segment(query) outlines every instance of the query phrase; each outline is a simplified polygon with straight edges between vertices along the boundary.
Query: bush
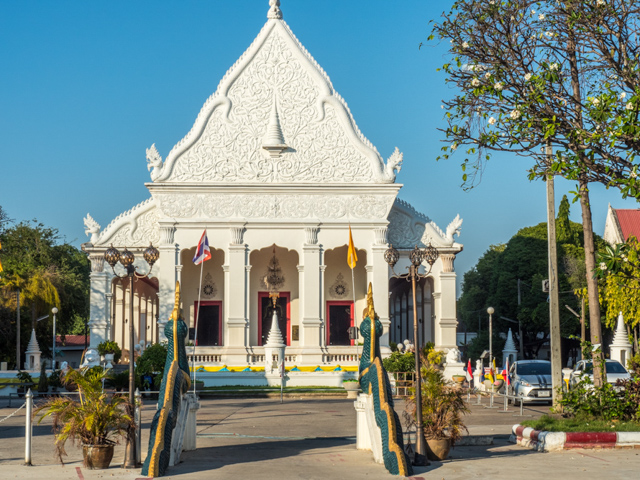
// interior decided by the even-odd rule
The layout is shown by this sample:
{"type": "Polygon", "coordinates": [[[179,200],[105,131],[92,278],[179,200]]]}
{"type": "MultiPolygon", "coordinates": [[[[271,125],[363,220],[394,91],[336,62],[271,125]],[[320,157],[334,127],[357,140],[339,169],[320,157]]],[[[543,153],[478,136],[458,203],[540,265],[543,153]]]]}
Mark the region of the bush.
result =
{"type": "Polygon", "coordinates": [[[39,393],[44,393],[48,392],[48,382],[46,372],[46,364],[42,361],[41,366],[40,375],[37,389],[39,393]]]}
{"type": "Polygon", "coordinates": [[[154,376],[153,382],[155,388],[159,388],[161,383],[168,351],[166,344],[156,343],[147,348],[143,353],[138,360],[136,368],[137,378],[147,375],[150,376],[154,376]]]}
{"type": "Polygon", "coordinates": [[[60,375],[61,375],[61,370],[54,370],[50,375],[48,378],[49,387],[50,386],[54,388],[60,388],[63,386],[60,375]]]}
{"type": "Polygon", "coordinates": [[[640,377],[635,377],[629,380],[619,381],[614,385],[606,383],[601,387],[594,387],[590,379],[585,378],[567,392],[564,393],[560,402],[566,415],[583,418],[589,418],[606,420],[635,421],[640,421],[640,377]]]}
{"type": "Polygon", "coordinates": [[[30,384],[34,384],[34,380],[33,379],[29,373],[25,371],[18,371],[17,375],[16,376],[21,382],[30,384]]]}
{"type": "Polygon", "coordinates": [[[415,372],[415,355],[411,352],[402,353],[398,351],[393,351],[391,355],[383,360],[383,366],[387,372],[415,372]]]}

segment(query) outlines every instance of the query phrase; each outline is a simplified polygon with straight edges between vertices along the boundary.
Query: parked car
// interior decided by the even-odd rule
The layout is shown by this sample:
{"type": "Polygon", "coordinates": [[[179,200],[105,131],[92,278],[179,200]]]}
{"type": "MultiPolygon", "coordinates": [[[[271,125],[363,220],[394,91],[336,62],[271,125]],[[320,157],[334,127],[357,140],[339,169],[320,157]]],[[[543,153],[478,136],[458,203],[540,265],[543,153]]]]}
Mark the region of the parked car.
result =
{"type": "Polygon", "coordinates": [[[552,402],[552,396],[551,362],[543,360],[518,360],[511,366],[509,374],[510,374],[511,385],[508,392],[524,402],[552,402]]]}
{"type": "MultiPolygon", "coordinates": [[[[615,385],[618,380],[623,380],[630,379],[631,375],[629,373],[621,363],[615,360],[606,359],[605,364],[607,382],[615,385]]],[[[587,360],[579,360],[576,364],[569,381],[570,388],[574,386],[582,380],[583,378],[588,377],[593,384],[593,365],[591,361],[587,360]]]]}

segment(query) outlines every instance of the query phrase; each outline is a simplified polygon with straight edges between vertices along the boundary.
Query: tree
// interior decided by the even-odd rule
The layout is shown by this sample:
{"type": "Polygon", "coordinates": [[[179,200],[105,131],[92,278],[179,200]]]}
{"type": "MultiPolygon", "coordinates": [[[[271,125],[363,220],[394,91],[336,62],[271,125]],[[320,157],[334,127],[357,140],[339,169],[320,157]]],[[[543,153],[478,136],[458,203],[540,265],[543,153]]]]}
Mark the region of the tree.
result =
{"type": "MultiPolygon", "coordinates": [[[[526,358],[536,358],[541,347],[549,338],[549,312],[546,293],[541,290],[542,281],[547,278],[548,267],[546,222],[521,229],[505,244],[498,249],[493,247],[480,259],[475,267],[464,275],[462,287],[463,292],[458,302],[461,316],[470,330],[475,327],[478,315],[483,319],[482,332],[486,332],[486,309],[489,305],[494,307],[496,312],[493,317],[494,336],[499,332],[506,332],[510,326],[519,341],[519,330],[499,317],[504,317],[518,321],[522,331],[524,350],[521,354],[526,358]],[[520,296],[517,290],[520,280],[520,296]]],[[[575,271],[565,266],[584,265],[584,252],[581,225],[569,220],[570,209],[566,195],[562,200],[557,219],[558,229],[557,234],[559,263],[564,266],[559,273],[560,292],[571,292],[583,286],[586,281],[584,276],[576,278],[575,271]]],[[[579,322],[566,309],[560,311],[561,319],[561,333],[565,338],[580,332],[579,322]]],[[[562,296],[562,302],[576,309],[580,309],[576,295],[567,295],[562,296]]],[[[479,335],[475,347],[480,352],[488,346],[488,335],[479,335]]],[[[604,241],[596,236],[598,249],[604,248],[604,241]]]]}
{"type": "Polygon", "coordinates": [[[621,312],[629,331],[633,329],[634,349],[638,353],[638,330],[640,326],[640,242],[633,236],[625,243],[614,247],[609,246],[598,256],[599,264],[597,273],[603,284],[601,300],[606,310],[606,324],[615,329],[617,315],[621,312]]]}
{"type": "Polygon", "coordinates": [[[11,222],[11,220],[8,215],[0,205],[0,234],[4,230],[7,225],[11,222]]]}
{"type": "MultiPolygon", "coordinates": [[[[581,205],[591,337],[594,344],[602,343],[597,281],[591,274],[595,268],[595,247],[589,198],[589,183],[598,182],[619,188],[623,196],[640,196],[640,184],[637,178],[638,161],[640,92],[637,33],[640,15],[636,2],[629,0],[595,1],[458,0],[439,23],[434,24],[432,37],[450,41],[451,61],[443,66],[447,79],[460,93],[444,103],[448,125],[444,130],[451,145],[443,148],[442,158],[447,158],[460,146],[466,146],[467,157],[462,164],[464,183],[470,188],[476,185],[485,163],[498,150],[531,158],[530,179],[558,175],[577,182],[575,194],[581,205]]],[[[594,382],[599,386],[604,378],[597,365],[594,382]]]]}
{"type": "MultiPolygon", "coordinates": [[[[60,309],[57,318],[57,331],[62,334],[68,333],[77,317],[86,318],[89,313],[89,262],[85,255],[74,247],[62,241],[56,229],[47,227],[34,221],[20,223],[5,230],[0,234],[0,241],[3,247],[2,253],[3,275],[0,282],[0,351],[4,360],[14,362],[15,342],[16,297],[14,292],[19,289],[21,293],[21,352],[25,349],[30,337],[31,330],[37,316],[51,315],[51,308],[55,306],[60,309]]],[[[35,325],[36,335],[44,355],[49,357],[51,344],[51,324],[49,320],[35,325]]]]}

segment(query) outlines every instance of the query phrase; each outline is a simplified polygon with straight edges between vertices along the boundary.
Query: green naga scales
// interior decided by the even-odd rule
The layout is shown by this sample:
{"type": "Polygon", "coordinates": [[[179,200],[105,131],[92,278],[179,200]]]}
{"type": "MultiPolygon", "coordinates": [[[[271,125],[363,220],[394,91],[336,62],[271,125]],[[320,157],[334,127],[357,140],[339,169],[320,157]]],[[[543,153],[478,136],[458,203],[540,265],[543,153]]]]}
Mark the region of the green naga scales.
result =
{"type": "Polygon", "coordinates": [[[374,309],[371,282],[368,287],[367,300],[367,306],[363,314],[364,319],[360,325],[360,332],[364,340],[363,352],[361,357],[359,369],[359,382],[363,392],[372,395],[374,406],[376,423],[381,431],[384,464],[388,471],[395,475],[409,476],[413,474],[413,469],[404,451],[403,434],[399,418],[394,409],[393,399],[387,373],[383,366],[379,346],[379,339],[382,334],[383,327],[374,309]]]}

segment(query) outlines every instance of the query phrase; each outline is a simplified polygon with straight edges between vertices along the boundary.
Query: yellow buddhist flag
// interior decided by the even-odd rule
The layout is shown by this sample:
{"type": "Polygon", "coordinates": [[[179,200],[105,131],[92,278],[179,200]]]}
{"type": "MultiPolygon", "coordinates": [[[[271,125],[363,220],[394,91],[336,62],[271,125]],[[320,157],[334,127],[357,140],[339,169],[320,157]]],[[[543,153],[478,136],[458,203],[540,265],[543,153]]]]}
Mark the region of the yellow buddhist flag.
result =
{"type": "MultiPolygon", "coordinates": [[[[2,264],[0,259],[0,272],[4,271],[3,270],[2,264]]],[[[2,247],[0,242],[0,250],[2,250],[2,247]]]]}
{"type": "Polygon", "coordinates": [[[352,233],[349,225],[349,238],[348,251],[347,262],[349,266],[352,270],[355,268],[357,260],[358,260],[356,251],[352,237],[352,233]]]}

